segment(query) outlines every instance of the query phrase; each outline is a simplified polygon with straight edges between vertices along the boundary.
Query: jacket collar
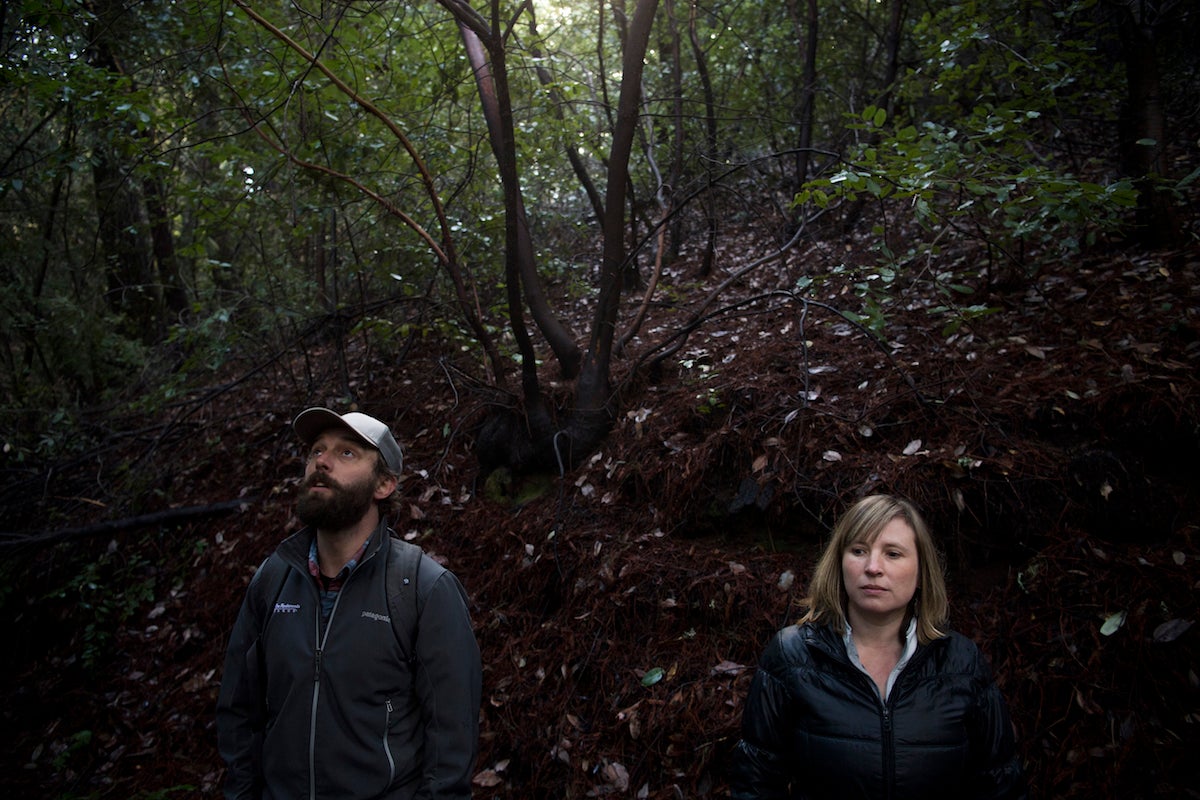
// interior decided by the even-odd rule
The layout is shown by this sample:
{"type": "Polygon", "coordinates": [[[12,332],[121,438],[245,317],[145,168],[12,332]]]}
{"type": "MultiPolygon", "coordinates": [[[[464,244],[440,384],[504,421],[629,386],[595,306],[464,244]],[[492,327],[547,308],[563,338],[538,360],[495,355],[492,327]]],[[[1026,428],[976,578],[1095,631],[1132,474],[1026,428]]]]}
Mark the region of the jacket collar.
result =
{"type": "Polygon", "coordinates": [[[801,633],[806,644],[809,648],[838,661],[849,662],[841,637],[831,626],[823,624],[815,624],[810,622],[801,626],[801,633]]]}
{"type": "MultiPolygon", "coordinates": [[[[285,539],[278,547],[278,553],[284,561],[307,574],[309,551],[315,537],[315,529],[307,526],[285,539]]],[[[385,542],[389,540],[391,532],[386,519],[381,516],[378,526],[372,534],[370,542],[361,563],[365,563],[377,554],[385,542]]]]}

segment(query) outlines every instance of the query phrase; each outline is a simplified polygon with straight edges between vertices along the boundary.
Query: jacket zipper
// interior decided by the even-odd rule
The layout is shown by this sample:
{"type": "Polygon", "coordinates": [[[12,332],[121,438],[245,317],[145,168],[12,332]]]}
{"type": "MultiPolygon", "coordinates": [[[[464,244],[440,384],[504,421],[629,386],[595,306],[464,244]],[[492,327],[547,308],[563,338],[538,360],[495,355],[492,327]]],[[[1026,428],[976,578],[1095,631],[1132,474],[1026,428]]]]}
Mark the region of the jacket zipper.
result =
{"type": "MultiPolygon", "coordinates": [[[[317,722],[317,712],[320,690],[323,648],[328,631],[328,626],[322,629],[320,596],[317,591],[317,602],[315,608],[315,623],[316,639],[314,649],[314,660],[313,691],[311,705],[308,755],[309,773],[309,800],[316,800],[315,765],[315,741],[317,722]]],[[[337,602],[335,598],[335,604],[330,616],[331,623],[337,602]]]]}
{"type": "Polygon", "coordinates": [[[827,648],[823,642],[815,638],[809,641],[828,657],[855,676],[860,685],[867,687],[870,694],[877,700],[880,711],[883,762],[882,767],[885,780],[885,798],[891,798],[894,793],[895,765],[893,712],[896,698],[907,676],[912,674],[911,669],[926,656],[930,647],[919,647],[910,659],[885,701],[872,679],[849,662],[843,651],[833,651],[827,648]]]}
{"type": "Polygon", "coordinates": [[[890,705],[884,705],[882,709],[881,721],[882,729],[884,771],[886,798],[890,798],[893,794],[895,775],[894,735],[892,721],[891,709],[890,705]]]}
{"type": "Polygon", "coordinates": [[[388,780],[387,785],[390,786],[395,777],[395,762],[391,752],[388,733],[389,733],[391,716],[394,710],[391,699],[388,699],[385,704],[386,711],[384,728],[383,733],[383,750],[387,760],[388,766],[388,780]]]}
{"type": "MultiPolygon", "coordinates": [[[[310,720],[308,756],[309,768],[309,800],[317,800],[315,776],[315,741],[317,725],[317,714],[320,686],[323,651],[341,599],[349,581],[353,579],[358,571],[356,567],[347,577],[336,597],[327,622],[322,627],[320,593],[314,584],[313,589],[317,596],[315,611],[315,623],[316,637],[314,659],[314,680],[310,720]]],[[[375,556],[374,550],[360,562],[359,567],[375,556]]]]}
{"type": "Polygon", "coordinates": [[[898,677],[886,701],[881,700],[881,725],[883,740],[883,765],[885,780],[886,797],[891,798],[895,792],[895,775],[896,763],[894,736],[894,718],[893,713],[897,696],[906,682],[905,678],[912,674],[911,668],[925,657],[928,652],[928,647],[920,647],[912,656],[902,672],[898,677]]]}

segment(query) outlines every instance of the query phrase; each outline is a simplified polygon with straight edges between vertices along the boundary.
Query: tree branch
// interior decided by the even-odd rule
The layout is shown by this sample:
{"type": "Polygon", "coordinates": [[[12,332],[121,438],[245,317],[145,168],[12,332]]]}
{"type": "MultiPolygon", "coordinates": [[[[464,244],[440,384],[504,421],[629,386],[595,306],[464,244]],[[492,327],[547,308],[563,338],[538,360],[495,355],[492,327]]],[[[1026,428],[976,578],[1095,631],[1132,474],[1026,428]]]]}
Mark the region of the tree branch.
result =
{"type": "Polygon", "coordinates": [[[0,532],[0,550],[12,550],[25,547],[43,546],[67,540],[122,532],[137,528],[168,524],[178,524],[187,520],[209,517],[242,510],[256,502],[258,498],[252,497],[203,505],[174,508],[118,520],[108,520],[85,526],[38,533],[22,533],[0,532]]]}

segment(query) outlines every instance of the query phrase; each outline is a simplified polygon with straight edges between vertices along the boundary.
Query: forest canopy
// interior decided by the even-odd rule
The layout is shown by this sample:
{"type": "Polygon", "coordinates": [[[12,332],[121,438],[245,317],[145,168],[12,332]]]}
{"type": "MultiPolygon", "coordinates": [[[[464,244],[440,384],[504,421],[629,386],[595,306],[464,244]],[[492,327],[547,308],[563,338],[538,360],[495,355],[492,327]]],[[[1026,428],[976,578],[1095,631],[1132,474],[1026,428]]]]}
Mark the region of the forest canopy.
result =
{"type": "MultiPolygon", "coordinates": [[[[232,357],[256,360],[302,344],[319,326],[363,334],[379,348],[397,348],[411,335],[449,335],[475,355],[462,366],[502,390],[521,366],[552,356],[572,376],[584,351],[601,361],[590,381],[608,385],[607,331],[636,334],[636,320],[615,318],[614,297],[656,281],[655,267],[692,249],[700,255],[696,278],[712,272],[718,241],[743,226],[760,226],[784,243],[867,225],[881,276],[926,269],[949,237],[983,242],[988,263],[937,270],[953,300],[946,323],[987,310],[987,285],[1030,279],[1042,263],[1120,236],[1164,242],[1180,234],[1173,209],[1196,174],[1183,173],[1170,156],[1168,120],[1184,117],[1196,102],[1195,59],[1186,45],[1196,22],[1183,3],[833,3],[579,4],[354,3],[118,2],[7,4],[4,19],[0,191],[6,259],[2,419],[10,458],[57,457],[86,441],[61,435],[84,408],[98,404],[161,404],[232,357]],[[570,331],[545,296],[551,289],[562,303],[597,303],[590,330],[570,331]]],[[[886,298],[867,291],[864,317],[880,325],[886,298]]],[[[522,401],[528,414],[544,390],[526,375],[522,401]]],[[[596,397],[583,396],[581,409],[612,415],[596,397]]],[[[661,290],[694,296],[698,288],[678,284],[661,290]]]]}

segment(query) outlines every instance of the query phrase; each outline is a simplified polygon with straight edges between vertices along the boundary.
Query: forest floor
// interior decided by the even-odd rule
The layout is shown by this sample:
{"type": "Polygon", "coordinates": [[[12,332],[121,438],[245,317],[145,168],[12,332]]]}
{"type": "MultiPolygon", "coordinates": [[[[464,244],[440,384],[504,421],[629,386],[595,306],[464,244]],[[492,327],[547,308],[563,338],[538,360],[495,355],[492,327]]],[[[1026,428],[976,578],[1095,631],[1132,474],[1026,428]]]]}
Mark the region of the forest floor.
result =
{"type": "MultiPolygon", "coordinates": [[[[64,532],[60,544],[5,544],[3,606],[10,623],[2,666],[3,795],[26,798],[151,798],[216,796],[222,776],[212,720],[225,639],[254,566],[295,526],[291,500],[302,468],[289,420],[306,405],[357,406],[391,422],[406,451],[402,512],[394,526],[455,570],[469,591],[485,667],[476,798],[719,797],[753,666],[772,632],[796,618],[815,554],[835,517],[862,492],[885,491],[910,496],[926,511],[946,554],[954,626],[983,647],[1009,702],[1033,797],[1200,797],[1200,608],[1200,255],[1195,249],[1155,252],[1112,249],[1060,261],[1014,289],[976,287],[994,310],[949,331],[935,277],[916,266],[883,287],[892,299],[879,340],[833,310],[865,310],[851,287],[872,272],[856,244],[811,244],[735,281],[678,354],[622,385],[619,418],[602,448],[564,476],[482,476],[470,447],[473,427],[501,396],[468,377],[480,369],[464,353],[433,337],[384,348],[364,334],[314,343],[263,363],[228,362],[212,380],[153,418],[96,416],[82,424],[101,447],[53,470],[7,463],[7,525],[12,533],[64,532]],[[793,294],[798,279],[819,273],[838,275],[793,294]],[[96,522],[172,513],[106,528],[96,522]]],[[[619,379],[695,309],[658,300],[617,367],[619,379]]],[[[716,284],[757,250],[748,233],[741,252],[719,254],[716,284]]],[[[666,276],[665,285],[703,284],[683,262],[666,276]]],[[[575,330],[586,330],[589,310],[581,301],[575,330]]],[[[983,259],[966,246],[946,259],[983,259]]]]}

